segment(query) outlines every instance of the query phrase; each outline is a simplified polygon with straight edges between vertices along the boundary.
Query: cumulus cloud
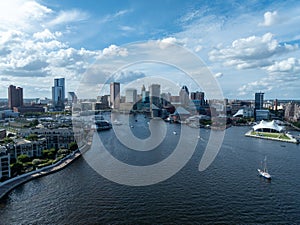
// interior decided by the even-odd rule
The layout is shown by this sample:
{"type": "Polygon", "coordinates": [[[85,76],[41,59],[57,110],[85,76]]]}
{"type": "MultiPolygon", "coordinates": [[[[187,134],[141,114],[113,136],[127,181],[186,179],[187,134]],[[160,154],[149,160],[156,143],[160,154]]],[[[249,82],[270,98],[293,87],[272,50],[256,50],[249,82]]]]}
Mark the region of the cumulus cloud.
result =
{"type": "Polygon", "coordinates": [[[200,45],[196,45],[198,46],[195,46],[194,51],[196,52],[200,52],[203,48],[204,47],[200,45]]]}
{"type": "Polygon", "coordinates": [[[292,57],[281,61],[275,61],[274,64],[273,64],[266,68],[266,69],[270,74],[287,73],[296,73],[300,72],[300,60],[292,57]]]}
{"type": "Polygon", "coordinates": [[[223,73],[219,72],[214,75],[216,77],[214,78],[219,78],[223,77],[223,73]]]}
{"type": "Polygon", "coordinates": [[[264,16],[264,21],[261,23],[258,24],[261,26],[271,26],[277,23],[278,21],[278,17],[279,19],[277,11],[274,11],[272,12],[269,11],[265,13],[264,16]]]}
{"type": "Polygon", "coordinates": [[[238,89],[239,95],[243,96],[250,95],[250,94],[258,91],[262,91],[267,93],[273,90],[279,90],[283,93],[286,91],[298,93],[298,88],[300,84],[299,74],[300,70],[300,60],[292,57],[291,58],[285,59],[278,61],[274,61],[270,66],[263,68],[269,76],[256,81],[247,83],[243,85],[238,89]]]}
{"type": "Polygon", "coordinates": [[[0,27],[2,30],[19,29],[23,30],[28,29],[35,29],[36,26],[40,26],[40,24],[47,16],[52,14],[53,12],[51,9],[43,5],[42,5],[35,1],[15,0],[11,0],[9,1],[0,1],[0,27]]]}
{"type": "Polygon", "coordinates": [[[36,79],[48,76],[52,77],[59,76],[69,77],[71,79],[79,75],[100,55],[101,51],[90,51],[83,48],[79,49],[72,48],[66,42],[62,41],[63,33],[52,26],[63,25],[67,23],[76,22],[88,18],[87,14],[79,10],[70,10],[57,12],[35,1],[12,0],[12,1],[0,1],[0,74],[5,74],[6,77],[18,77],[19,80],[26,77],[30,78],[34,77],[36,79]]]}
{"type": "Polygon", "coordinates": [[[44,41],[47,40],[51,40],[56,39],[56,38],[61,36],[62,34],[63,33],[56,31],[58,32],[53,33],[48,30],[50,29],[46,29],[41,32],[37,32],[33,34],[33,36],[35,39],[39,39],[44,41]]]}
{"type": "Polygon", "coordinates": [[[128,83],[132,81],[134,81],[138,79],[146,77],[145,73],[138,71],[122,71],[118,73],[117,73],[112,77],[110,81],[116,81],[122,83],[128,83]]]}
{"type": "Polygon", "coordinates": [[[269,61],[271,57],[282,54],[291,52],[298,49],[298,45],[280,44],[274,37],[272,33],[267,33],[260,37],[258,36],[252,36],[245,38],[238,39],[232,42],[231,46],[223,48],[217,48],[213,50],[209,53],[209,57],[211,61],[222,61],[224,65],[231,66],[235,66],[239,69],[254,68],[268,66],[271,62],[269,61]]]}
{"type": "Polygon", "coordinates": [[[128,55],[128,52],[126,48],[123,48],[115,45],[111,45],[107,48],[104,48],[102,52],[103,56],[123,56],[123,57],[128,55]]]}

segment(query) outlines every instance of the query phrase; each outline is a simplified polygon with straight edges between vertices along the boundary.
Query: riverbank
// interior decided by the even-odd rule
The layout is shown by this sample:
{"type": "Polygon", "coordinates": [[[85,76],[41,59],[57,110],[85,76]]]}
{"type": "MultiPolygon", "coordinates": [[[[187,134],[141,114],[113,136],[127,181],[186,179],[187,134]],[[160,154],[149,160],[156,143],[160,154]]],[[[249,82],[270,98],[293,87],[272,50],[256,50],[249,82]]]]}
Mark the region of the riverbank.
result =
{"type": "Polygon", "coordinates": [[[2,199],[3,198],[15,188],[29,181],[58,171],[64,168],[82,155],[78,149],[77,151],[73,153],[62,159],[56,163],[31,172],[29,173],[23,174],[19,176],[15,177],[4,182],[0,183],[0,199],[2,199]]]}
{"type": "Polygon", "coordinates": [[[245,134],[245,136],[250,137],[259,138],[263,139],[279,141],[293,143],[298,144],[299,142],[299,140],[298,140],[291,135],[290,134],[286,134],[284,135],[288,138],[283,138],[280,136],[281,134],[278,135],[278,137],[267,135],[267,133],[261,132],[255,132],[255,133],[251,130],[245,134]]]}

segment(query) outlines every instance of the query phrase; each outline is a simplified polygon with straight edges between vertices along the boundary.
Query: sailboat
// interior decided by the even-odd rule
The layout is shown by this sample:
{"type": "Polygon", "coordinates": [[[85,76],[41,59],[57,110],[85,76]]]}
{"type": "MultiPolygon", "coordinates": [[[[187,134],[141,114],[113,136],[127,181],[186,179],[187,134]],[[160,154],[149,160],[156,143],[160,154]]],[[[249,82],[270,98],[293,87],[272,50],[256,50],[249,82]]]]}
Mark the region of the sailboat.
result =
{"type": "Polygon", "coordinates": [[[260,176],[261,176],[267,179],[271,179],[271,175],[268,173],[266,161],[266,157],[265,156],[264,162],[262,166],[264,168],[260,169],[257,169],[260,176]]]}

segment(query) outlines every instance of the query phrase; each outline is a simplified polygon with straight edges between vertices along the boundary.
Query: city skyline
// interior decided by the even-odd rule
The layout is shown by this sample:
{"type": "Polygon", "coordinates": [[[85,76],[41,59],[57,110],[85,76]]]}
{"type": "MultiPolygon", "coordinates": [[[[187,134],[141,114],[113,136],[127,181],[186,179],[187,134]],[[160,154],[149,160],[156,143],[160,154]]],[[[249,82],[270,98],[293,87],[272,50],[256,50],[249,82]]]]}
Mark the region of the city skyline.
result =
{"type": "MultiPolygon", "coordinates": [[[[68,81],[65,92],[76,91],[84,73],[94,62],[103,58],[118,55],[129,57],[125,45],[132,42],[143,41],[147,44],[152,41],[163,44],[178,44],[199,57],[208,68],[219,83],[225,98],[234,99],[253,99],[253,93],[261,91],[266,93],[266,99],[300,99],[298,91],[300,66],[299,36],[296,29],[300,19],[299,14],[300,3],[296,1],[280,2],[217,2],[203,1],[199,2],[189,1],[182,2],[178,1],[171,2],[163,1],[158,4],[135,1],[126,1],[115,4],[107,1],[85,3],[69,1],[26,1],[18,0],[0,3],[0,41],[1,45],[0,74],[0,98],[7,98],[6,88],[11,84],[24,87],[24,98],[51,97],[51,85],[54,78],[59,77],[65,77],[68,81]],[[146,9],[154,13],[144,13],[146,9]],[[278,97],[278,89],[282,95],[278,97]]],[[[115,80],[123,85],[139,79],[154,75],[162,76],[168,79],[173,75],[180,76],[181,72],[169,66],[164,68],[141,65],[140,67],[132,67],[115,76],[115,80]]],[[[177,83],[179,87],[189,83],[180,79],[177,83]]],[[[89,81],[93,83],[93,77],[89,77],[89,81]]],[[[107,75],[104,70],[102,77],[107,75]]]]}

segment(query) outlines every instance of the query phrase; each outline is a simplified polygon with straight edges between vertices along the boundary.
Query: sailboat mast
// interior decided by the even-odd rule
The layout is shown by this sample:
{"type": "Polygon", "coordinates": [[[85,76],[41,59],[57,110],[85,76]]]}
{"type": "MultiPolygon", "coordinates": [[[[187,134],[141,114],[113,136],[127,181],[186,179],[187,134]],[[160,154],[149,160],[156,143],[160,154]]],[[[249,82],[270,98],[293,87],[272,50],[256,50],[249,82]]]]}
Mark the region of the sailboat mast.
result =
{"type": "Polygon", "coordinates": [[[266,164],[267,157],[265,155],[264,164],[264,172],[267,172],[267,162],[266,164]]]}

